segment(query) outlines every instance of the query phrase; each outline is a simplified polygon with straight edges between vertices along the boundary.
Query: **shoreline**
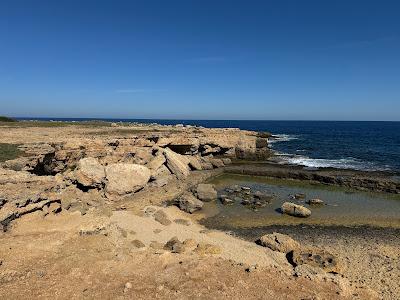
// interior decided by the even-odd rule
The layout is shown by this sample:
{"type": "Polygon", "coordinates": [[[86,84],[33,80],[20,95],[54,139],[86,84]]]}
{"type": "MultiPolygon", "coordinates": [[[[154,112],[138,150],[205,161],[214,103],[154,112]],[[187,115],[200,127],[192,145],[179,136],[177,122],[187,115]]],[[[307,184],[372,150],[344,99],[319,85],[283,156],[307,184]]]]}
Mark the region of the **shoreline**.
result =
{"type": "MultiPolygon", "coordinates": [[[[236,129],[214,129],[185,126],[135,125],[129,126],[93,124],[71,126],[15,127],[0,131],[0,138],[6,143],[20,144],[19,149],[28,154],[0,164],[0,215],[3,227],[9,230],[0,233],[4,242],[0,247],[0,296],[12,290],[14,296],[29,295],[49,297],[63,289],[65,298],[96,297],[100,296],[129,298],[133,295],[144,297],[175,297],[181,292],[196,298],[192,291],[200,291],[206,296],[209,290],[222,298],[257,297],[268,294],[277,299],[296,299],[310,295],[341,299],[360,298],[374,298],[375,292],[368,289],[368,285],[360,281],[350,285],[345,277],[348,273],[332,274],[321,269],[312,279],[297,274],[294,266],[289,263],[285,254],[230,235],[223,231],[206,229],[198,219],[202,212],[193,214],[182,203],[201,208],[207,200],[199,195],[200,183],[208,182],[223,172],[227,173],[265,170],[262,162],[249,165],[230,163],[237,159],[244,163],[253,159],[262,159],[270,155],[266,139],[256,132],[236,129]],[[232,285],[221,290],[221,284],[232,278],[232,285]],[[210,271],[221,275],[209,282],[210,271]],[[129,292],[124,289],[125,283],[135,283],[129,292]],[[174,201],[174,207],[165,206],[170,201],[174,201]],[[266,278],[281,278],[278,282],[266,278]],[[65,281],[75,283],[65,286],[65,281]]],[[[283,171],[285,178],[301,172],[294,168],[293,172],[283,171]]],[[[277,168],[270,165],[266,172],[275,172],[277,168]]],[[[386,291],[377,286],[375,290],[386,295],[386,291]]],[[[211,187],[212,201],[218,201],[211,187]]],[[[304,246],[318,245],[304,241],[304,246]]],[[[344,253],[342,249],[337,254],[339,258],[344,253]]],[[[382,175],[382,182],[388,178],[382,175]]]]}
{"type": "Polygon", "coordinates": [[[312,182],[316,182],[328,185],[334,185],[363,190],[368,190],[387,193],[400,194],[400,182],[399,173],[386,172],[380,171],[363,171],[344,169],[327,168],[315,170],[310,170],[304,167],[297,165],[284,165],[267,161],[269,162],[245,163],[240,163],[234,164],[225,168],[225,172],[232,174],[238,174],[256,176],[263,176],[275,178],[294,179],[312,182]]]}

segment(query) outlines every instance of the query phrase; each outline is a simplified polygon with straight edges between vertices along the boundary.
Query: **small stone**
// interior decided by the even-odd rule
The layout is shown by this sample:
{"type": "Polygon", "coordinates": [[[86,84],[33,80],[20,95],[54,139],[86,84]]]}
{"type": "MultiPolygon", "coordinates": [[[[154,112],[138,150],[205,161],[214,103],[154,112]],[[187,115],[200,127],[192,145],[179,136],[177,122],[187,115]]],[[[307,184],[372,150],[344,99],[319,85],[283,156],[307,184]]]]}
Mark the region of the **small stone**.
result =
{"type": "Polygon", "coordinates": [[[227,198],[222,198],[221,200],[222,204],[227,205],[232,204],[235,202],[231,199],[227,198]]]}
{"type": "Polygon", "coordinates": [[[231,162],[233,161],[229,158],[222,158],[223,163],[226,165],[233,163],[231,162]]]}
{"type": "Polygon", "coordinates": [[[257,265],[253,265],[248,267],[244,270],[249,273],[252,272],[256,271],[257,269],[257,265]]]}
{"type": "Polygon", "coordinates": [[[132,288],[132,284],[129,282],[127,282],[124,287],[124,293],[128,292],[128,290],[132,288]]]}
{"type": "Polygon", "coordinates": [[[130,243],[136,248],[144,248],[145,246],[145,244],[139,240],[137,239],[134,240],[130,243]]]}
{"type": "Polygon", "coordinates": [[[246,186],[243,186],[240,188],[244,191],[250,191],[251,189],[251,188],[246,186]]]}
{"type": "Polygon", "coordinates": [[[241,191],[241,187],[238,185],[234,185],[230,188],[236,193],[239,193],[241,191]]]}
{"type": "Polygon", "coordinates": [[[164,211],[160,209],[154,215],[155,220],[161,224],[165,226],[167,226],[171,224],[172,223],[169,219],[167,215],[164,211]]]}
{"type": "Polygon", "coordinates": [[[306,195],[303,193],[296,193],[294,196],[294,198],[299,200],[300,199],[305,199],[306,195]]]}
{"type": "Polygon", "coordinates": [[[209,255],[220,254],[222,253],[222,249],[218,246],[210,244],[199,243],[197,247],[194,251],[199,254],[202,255],[209,255]]]}
{"type": "Polygon", "coordinates": [[[129,282],[128,282],[125,284],[125,288],[130,289],[132,288],[132,284],[129,282]]]}
{"type": "Polygon", "coordinates": [[[265,207],[266,205],[266,204],[259,201],[256,201],[254,204],[255,206],[260,207],[265,207]]]}
{"type": "Polygon", "coordinates": [[[189,213],[193,213],[198,210],[200,210],[203,206],[203,202],[198,199],[195,197],[190,193],[185,193],[177,200],[177,204],[181,210],[182,210],[189,213]]]}
{"type": "Polygon", "coordinates": [[[244,199],[241,201],[242,206],[243,205],[249,205],[251,203],[250,200],[244,199]]]}
{"type": "Polygon", "coordinates": [[[188,226],[192,225],[190,224],[192,223],[188,220],[184,219],[176,219],[173,221],[177,224],[188,226]]]}
{"type": "Polygon", "coordinates": [[[320,199],[311,199],[306,202],[307,203],[310,205],[323,205],[324,203],[324,201],[320,199]]]}
{"type": "Polygon", "coordinates": [[[164,245],[164,249],[167,250],[168,250],[174,253],[183,253],[185,250],[185,245],[181,242],[179,240],[176,236],[172,238],[164,245]]]}

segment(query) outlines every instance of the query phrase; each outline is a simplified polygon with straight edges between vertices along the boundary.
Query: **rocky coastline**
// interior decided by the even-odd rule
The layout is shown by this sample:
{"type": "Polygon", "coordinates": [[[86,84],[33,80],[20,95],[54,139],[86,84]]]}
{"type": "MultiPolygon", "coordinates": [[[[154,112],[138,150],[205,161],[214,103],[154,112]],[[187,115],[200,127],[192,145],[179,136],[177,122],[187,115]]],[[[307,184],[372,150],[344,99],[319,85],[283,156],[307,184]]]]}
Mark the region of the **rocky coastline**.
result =
{"type": "MultiPolygon", "coordinates": [[[[264,162],[273,155],[268,146],[268,134],[236,129],[220,129],[178,125],[106,123],[94,124],[37,124],[33,122],[21,125],[17,123],[0,124],[0,140],[7,145],[14,145],[18,150],[17,157],[0,162],[0,218],[2,242],[0,246],[0,295],[17,298],[30,296],[34,298],[94,298],[98,297],[139,298],[237,298],[241,297],[256,298],[267,295],[278,299],[319,298],[357,299],[391,298],[397,290],[386,287],[384,293],[377,285],[372,289],[360,281],[348,280],[346,272],[332,267],[332,261],[340,260],[341,253],[331,253],[328,245],[307,243],[306,239],[292,240],[288,235],[260,237],[263,242],[246,241],[222,231],[208,229],[199,223],[204,205],[219,198],[226,206],[231,203],[235,191],[225,197],[220,197],[214,187],[205,181],[221,173],[242,174],[301,180],[395,194],[400,192],[400,183],[387,174],[374,174],[337,170],[310,170],[264,162]],[[313,257],[323,257],[323,261],[303,259],[308,253],[313,257]],[[282,240],[286,246],[276,246],[271,240],[282,240]],[[269,278],[280,278],[279,282],[265,280],[269,278]]],[[[238,192],[245,199],[247,194],[256,199],[251,205],[261,205],[268,202],[268,195],[255,194],[244,186],[238,192]]],[[[282,212],[297,217],[309,217],[311,213],[305,210],[299,215],[300,208],[289,203],[282,207],[282,212]]]]}

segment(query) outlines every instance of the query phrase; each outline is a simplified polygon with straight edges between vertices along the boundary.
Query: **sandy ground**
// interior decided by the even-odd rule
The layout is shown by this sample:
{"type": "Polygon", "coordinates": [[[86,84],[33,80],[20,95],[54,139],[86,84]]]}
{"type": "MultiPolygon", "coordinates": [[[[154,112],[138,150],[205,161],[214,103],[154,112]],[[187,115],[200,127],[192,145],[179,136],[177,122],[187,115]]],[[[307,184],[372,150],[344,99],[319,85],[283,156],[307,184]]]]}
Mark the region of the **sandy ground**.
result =
{"type": "MultiPolygon", "coordinates": [[[[328,281],[314,281],[290,275],[290,268],[280,261],[281,255],[274,255],[250,242],[240,240],[220,232],[207,232],[198,224],[184,225],[174,223],[166,226],[159,223],[150,215],[144,214],[139,216],[129,211],[118,211],[109,216],[96,213],[81,216],[77,213],[64,213],[43,218],[39,212],[20,219],[10,232],[1,234],[0,253],[1,260],[0,273],[0,299],[133,299],[237,299],[241,298],[256,299],[366,299],[374,296],[364,288],[355,289],[338,285],[328,281]],[[149,247],[151,241],[164,242],[176,234],[183,238],[193,238],[200,242],[211,243],[222,248],[221,254],[214,255],[206,254],[202,255],[193,251],[177,254],[149,247]],[[139,238],[147,246],[137,249],[132,242],[139,238]],[[246,268],[254,264],[260,265],[252,272],[246,272],[246,268]]],[[[171,219],[182,218],[189,219],[189,215],[182,216],[175,208],[164,209],[171,219]]]]}

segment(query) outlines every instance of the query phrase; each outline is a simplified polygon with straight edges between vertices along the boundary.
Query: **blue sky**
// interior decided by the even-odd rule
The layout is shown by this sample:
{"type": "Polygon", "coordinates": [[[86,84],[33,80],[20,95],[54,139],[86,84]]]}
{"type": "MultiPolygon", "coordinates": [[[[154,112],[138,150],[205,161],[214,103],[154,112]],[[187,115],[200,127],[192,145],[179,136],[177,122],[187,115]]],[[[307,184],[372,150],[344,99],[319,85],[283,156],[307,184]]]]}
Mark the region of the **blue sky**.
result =
{"type": "Polygon", "coordinates": [[[400,1],[340,1],[266,1],[143,1],[78,1],[2,0],[0,4],[0,115],[43,117],[95,117],[136,118],[328,120],[400,120],[400,1]]]}

